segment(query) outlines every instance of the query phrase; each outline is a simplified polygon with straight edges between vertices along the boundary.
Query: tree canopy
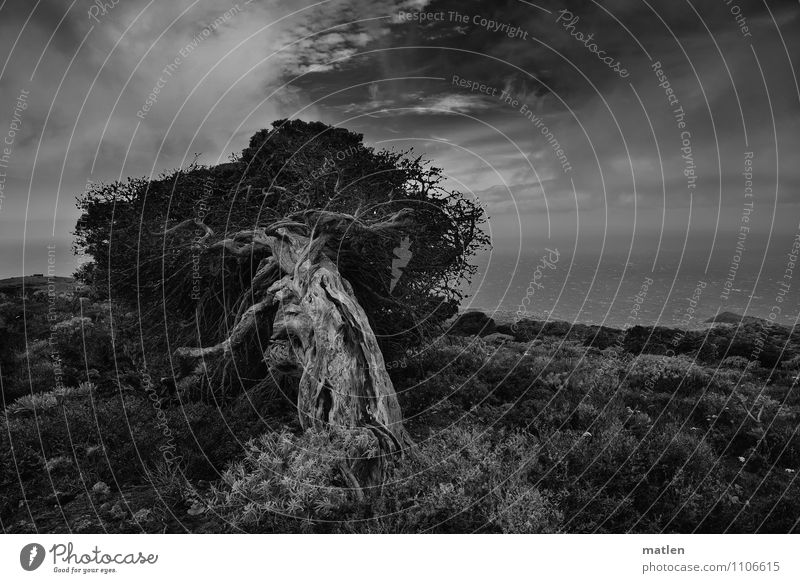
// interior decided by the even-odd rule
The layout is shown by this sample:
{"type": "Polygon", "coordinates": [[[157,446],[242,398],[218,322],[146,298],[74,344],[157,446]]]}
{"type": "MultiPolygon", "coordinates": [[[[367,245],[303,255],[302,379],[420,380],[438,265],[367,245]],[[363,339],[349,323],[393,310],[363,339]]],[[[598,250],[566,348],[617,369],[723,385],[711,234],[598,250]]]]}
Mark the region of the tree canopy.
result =
{"type": "Polygon", "coordinates": [[[93,186],[78,199],[82,213],[76,229],[76,249],[92,258],[92,264],[81,272],[102,292],[137,309],[145,331],[168,346],[213,346],[229,337],[244,309],[253,304],[254,290],[268,282],[256,281],[260,265],[275,252],[268,246],[254,243],[253,233],[287,226],[316,242],[317,249],[333,261],[367,315],[382,349],[392,351],[416,342],[431,328],[456,313],[465,282],[475,271],[469,259],[489,241],[480,227],[486,216],[479,203],[443,186],[443,171],[412,152],[378,151],[364,144],[363,135],[317,122],[279,120],[252,136],[249,146],[227,163],[207,167],[196,163],[153,179],[139,178],[93,186]]]}

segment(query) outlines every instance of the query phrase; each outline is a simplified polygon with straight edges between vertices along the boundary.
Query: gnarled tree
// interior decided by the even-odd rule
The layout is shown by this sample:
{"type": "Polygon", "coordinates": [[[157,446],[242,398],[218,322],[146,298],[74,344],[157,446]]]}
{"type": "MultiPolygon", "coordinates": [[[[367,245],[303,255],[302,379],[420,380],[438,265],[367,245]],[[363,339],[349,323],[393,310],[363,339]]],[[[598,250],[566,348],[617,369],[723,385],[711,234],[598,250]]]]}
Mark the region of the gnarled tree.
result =
{"type": "MultiPolygon", "coordinates": [[[[151,180],[139,179],[93,187],[78,200],[83,213],[77,228],[77,248],[93,258],[93,268],[82,270],[113,299],[138,307],[149,347],[176,357],[178,375],[200,380],[214,398],[286,375],[297,377],[297,409],[302,426],[369,427],[385,453],[400,452],[408,441],[396,395],[384,363],[384,355],[419,342],[425,329],[451,316],[457,309],[463,283],[475,270],[467,261],[487,241],[479,225],[486,219],[479,204],[441,186],[441,170],[405,153],[377,152],[363,145],[362,135],[318,123],[283,120],[256,134],[242,154],[229,163],[211,167],[194,166],[151,180]]],[[[356,480],[374,481],[382,468],[371,465],[356,480]]]]}

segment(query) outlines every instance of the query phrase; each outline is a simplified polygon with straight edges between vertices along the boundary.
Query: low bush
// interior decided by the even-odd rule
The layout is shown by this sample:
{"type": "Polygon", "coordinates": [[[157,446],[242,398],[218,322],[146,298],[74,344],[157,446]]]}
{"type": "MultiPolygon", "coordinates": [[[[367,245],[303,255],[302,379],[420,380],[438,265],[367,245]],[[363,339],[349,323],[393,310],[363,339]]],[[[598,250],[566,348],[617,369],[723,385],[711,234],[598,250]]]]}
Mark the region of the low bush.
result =
{"type": "MultiPolygon", "coordinates": [[[[294,380],[261,383],[225,402],[190,401],[191,392],[177,387],[168,397],[154,379],[170,375],[169,368],[148,356],[149,382],[144,380],[140,343],[123,335],[112,338],[108,304],[81,304],[81,311],[59,299],[55,328],[51,328],[44,301],[30,304],[31,336],[24,337],[17,303],[0,303],[0,322],[6,322],[10,340],[0,356],[4,408],[0,419],[0,520],[20,514],[20,500],[45,499],[56,491],[76,494],[103,480],[114,490],[143,489],[164,502],[163,521],[147,528],[162,531],[168,517],[205,516],[210,530],[274,532],[780,532],[796,531],[800,512],[800,393],[796,389],[798,336],[753,322],[741,327],[725,326],[683,334],[663,328],[622,332],[593,327],[520,321],[515,340],[499,344],[477,337],[442,337],[422,351],[407,351],[400,367],[389,367],[408,427],[417,443],[414,454],[393,463],[391,478],[381,489],[358,492],[346,470],[355,459],[375,455],[373,437],[364,431],[302,432],[297,421],[294,380]],[[59,357],[61,384],[56,388],[55,354],[59,357]]],[[[114,312],[115,329],[134,329],[125,315],[114,312]]]]}
{"type": "Polygon", "coordinates": [[[538,447],[530,436],[481,430],[473,427],[454,426],[425,439],[407,458],[399,463],[388,483],[378,492],[358,494],[341,469],[356,458],[376,455],[374,436],[355,431],[309,431],[299,437],[283,432],[263,436],[250,444],[245,460],[236,464],[224,475],[224,487],[215,491],[209,511],[220,514],[233,529],[264,532],[367,532],[371,533],[428,532],[555,532],[562,516],[547,495],[529,484],[530,469],[537,463],[538,447]]]}

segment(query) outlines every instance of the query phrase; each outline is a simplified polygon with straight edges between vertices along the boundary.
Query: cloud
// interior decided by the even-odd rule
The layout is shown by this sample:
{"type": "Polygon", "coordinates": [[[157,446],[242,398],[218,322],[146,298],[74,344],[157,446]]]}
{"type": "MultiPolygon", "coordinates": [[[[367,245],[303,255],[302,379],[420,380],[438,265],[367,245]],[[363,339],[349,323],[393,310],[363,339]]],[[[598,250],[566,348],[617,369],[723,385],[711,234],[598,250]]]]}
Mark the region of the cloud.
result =
{"type": "MultiPolygon", "coordinates": [[[[798,147],[798,101],[792,70],[769,13],[758,2],[741,2],[758,61],[728,7],[721,2],[692,8],[617,1],[607,5],[566,4],[580,19],[580,28],[632,72],[624,81],[554,21],[561,3],[543,3],[550,13],[513,3],[432,1],[424,10],[468,15],[466,22],[448,19],[426,24],[381,20],[381,32],[365,47],[375,53],[337,64],[337,71],[307,75],[300,86],[311,95],[372,78],[371,97],[354,101],[350,92],[325,98],[322,109],[335,116],[338,110],[351,114],[388,110],[376,123],[360,117],[360,129],[378,138],[387,133],[430,135],[431,130],[483,158],[479,169],[454,149],[441,160],[443,167],[465,172],[477,189],[492,187],[498,167],[509,183],[522,184],[536,176],[551,179],[561,174],[561,166],[549,144],[523,114],[522,105],[542,120],[569,158],[576,187],[589,205],[626,204],[635,199],[638,204],[700,205],[739,204],[741,162],[745,148],[758,150],[763,170],[778,161],[782,173],[764,172],[758,177],[765,191],[778,186],[786,203],[797,199],[796,183],[800,173],[789,160],[798,147]],[[685,110],[698,177],[693,191],[686,182],[681,135],[671,108],[650,64],[659,60],[685,110]],[[446,80],[454,74],[499,88],[518,101],[515,106],[494,98],[455,91],[446,80]],[[510,23],[526,30],[535,41],[514,40],[476,25],[473,16],[510,23]],[[377,78],[412,76],[440,77],[446,81],[376,82],[377,78]],[[758,64],[762,67],[771,95],[766,94],[758,64]],[[747,126],[746,144],[741,120],[744,115],[747,126]]],[[[791,48],[799,19],[781,2],[772,10],[791,48]]]]}
{"type": "Polygon", "coordinates": [[[285,0],[218,4],[209,0],[161,3],[133,0],[118,3],[95,23],[86,14],[92,2],[80,0],[73,9],[54,0],[5,2],[0,11],[0,46],[10,60],[0,79],[4,103],[0,104],[0,131],[11,121],[13,96],[26,89],[32,96],[14,145],[3,205],[4,238],[22,240],[26,215],[37,225],[27,236],[50,239],[54,217],[57,235],[66,247],[75,217],[74,195],[82,191],[87,179],[105,180],[175,168],[202,152],[204,162],[213,163],[242,148],[251,134],[278,118],[293,116],[344,125],[385,148],[409,148],[430,155],[461,190],[478,192],[497,216],[528,213],[530,223],[545,207],[556,215],[611,208],[621,216],[633,207],[653,210],[650,228],[660,228],[659,210],[682,218],[690,207],[736,219],[742,202],[744,152],[752,150],[759,216],[770,217],[775,203],[788,206],[800,202],[800,167],[793,161],[800,146],[800,122],[796,72],[800,25],[796,3],[736,0],[750,34],[747,38],[725,2],[660,3],[617,0],[601,3],[542,1],[535,6],[514,0],[303,1],[285,0]],[[631,72],[622,80],[555,19],[563,7],[579,16],[579,28],[631,72]],[[685,113],[686,128],[680,128],[668,96],[650,65],[658,61],[685,113]],[[450,83],[454,74],[498,89],[495,96],[472,93],[450,83]],[[399,11],[438,11],[447,17],[430,23],[400,22],[399,11]],[[688,130],[697,186],[688,188],[681,131],[688,130]],[[521,28],[528,39],[513,38],[480,23],[486,20],[521,28]],[[562,149],[562,160],[553,148],[553,139],[562,149]]]}
{"type": "MultiPolygon", "coordinates": [[[[249,134],[296,110],[297,98],[287,110],[286,96],[292,89],[280,93],[282,99],[265,100],[272,89],[283,83],[284,70],[276,58],[267,58],[291,37],[292,22],[276,22],[289,11],[278,6],[258,2],[221,4],[205,0],[150,4],[142,0],[131,0],[117,4],[96,22],[87,17],[88,2],[79,3],[71,11],[68,4],[44,2],[38,5],[14,2],[4,4],[0,16],[0,43],[10,51],[9,39],[19,38],[0,82],[2,96],[17,95],[22,89],[30,92],[30,107],[26,110],[9,169],[2,212],[4,237],[14,241],[56,239],[63,250],[64,272],[70,273],[69,234],[76,219],[75,196],[82,192],[88,179],[111,181],[119,177],[158,174],[161,170],[186,164],[199,151],[203,161],[214,163],[246,145],[249,134]],[[145,113],[148,96],[158,91],[145,113]]],[[[5,99],[0,114],[4,126],[11,117],[10,100],[5,99]]]]}

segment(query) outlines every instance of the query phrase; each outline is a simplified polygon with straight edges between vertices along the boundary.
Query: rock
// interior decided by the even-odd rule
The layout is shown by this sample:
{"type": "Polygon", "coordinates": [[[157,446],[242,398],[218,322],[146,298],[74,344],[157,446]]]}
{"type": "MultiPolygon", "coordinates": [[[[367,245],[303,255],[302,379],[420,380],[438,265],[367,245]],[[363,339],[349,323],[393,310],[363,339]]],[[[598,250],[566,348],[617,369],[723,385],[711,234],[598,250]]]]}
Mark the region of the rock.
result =
{"type": "Polygon", "coordinates": [[[484,335],[483,339],[488,342],[500,344],[511,341],[515,341],[515,337],[512,335],[496,332],[485,336],[484,335]]]}
{"type": "Polygon", "coordinates": [[[482,312],[476,311],[472,312],[467,312],[459,316],[447,332],[454,335],[469,336],[475,335],[484,336],[494,333],[497,329],[494,320],[482,312]]]}
{"type": "Polygon", "coordinates": [[[103,481],[99,481],[92,486],[92,492],[96,495],[100,497],[107,497],[110,493],[110,489],[108,485],[103,481]]]}

